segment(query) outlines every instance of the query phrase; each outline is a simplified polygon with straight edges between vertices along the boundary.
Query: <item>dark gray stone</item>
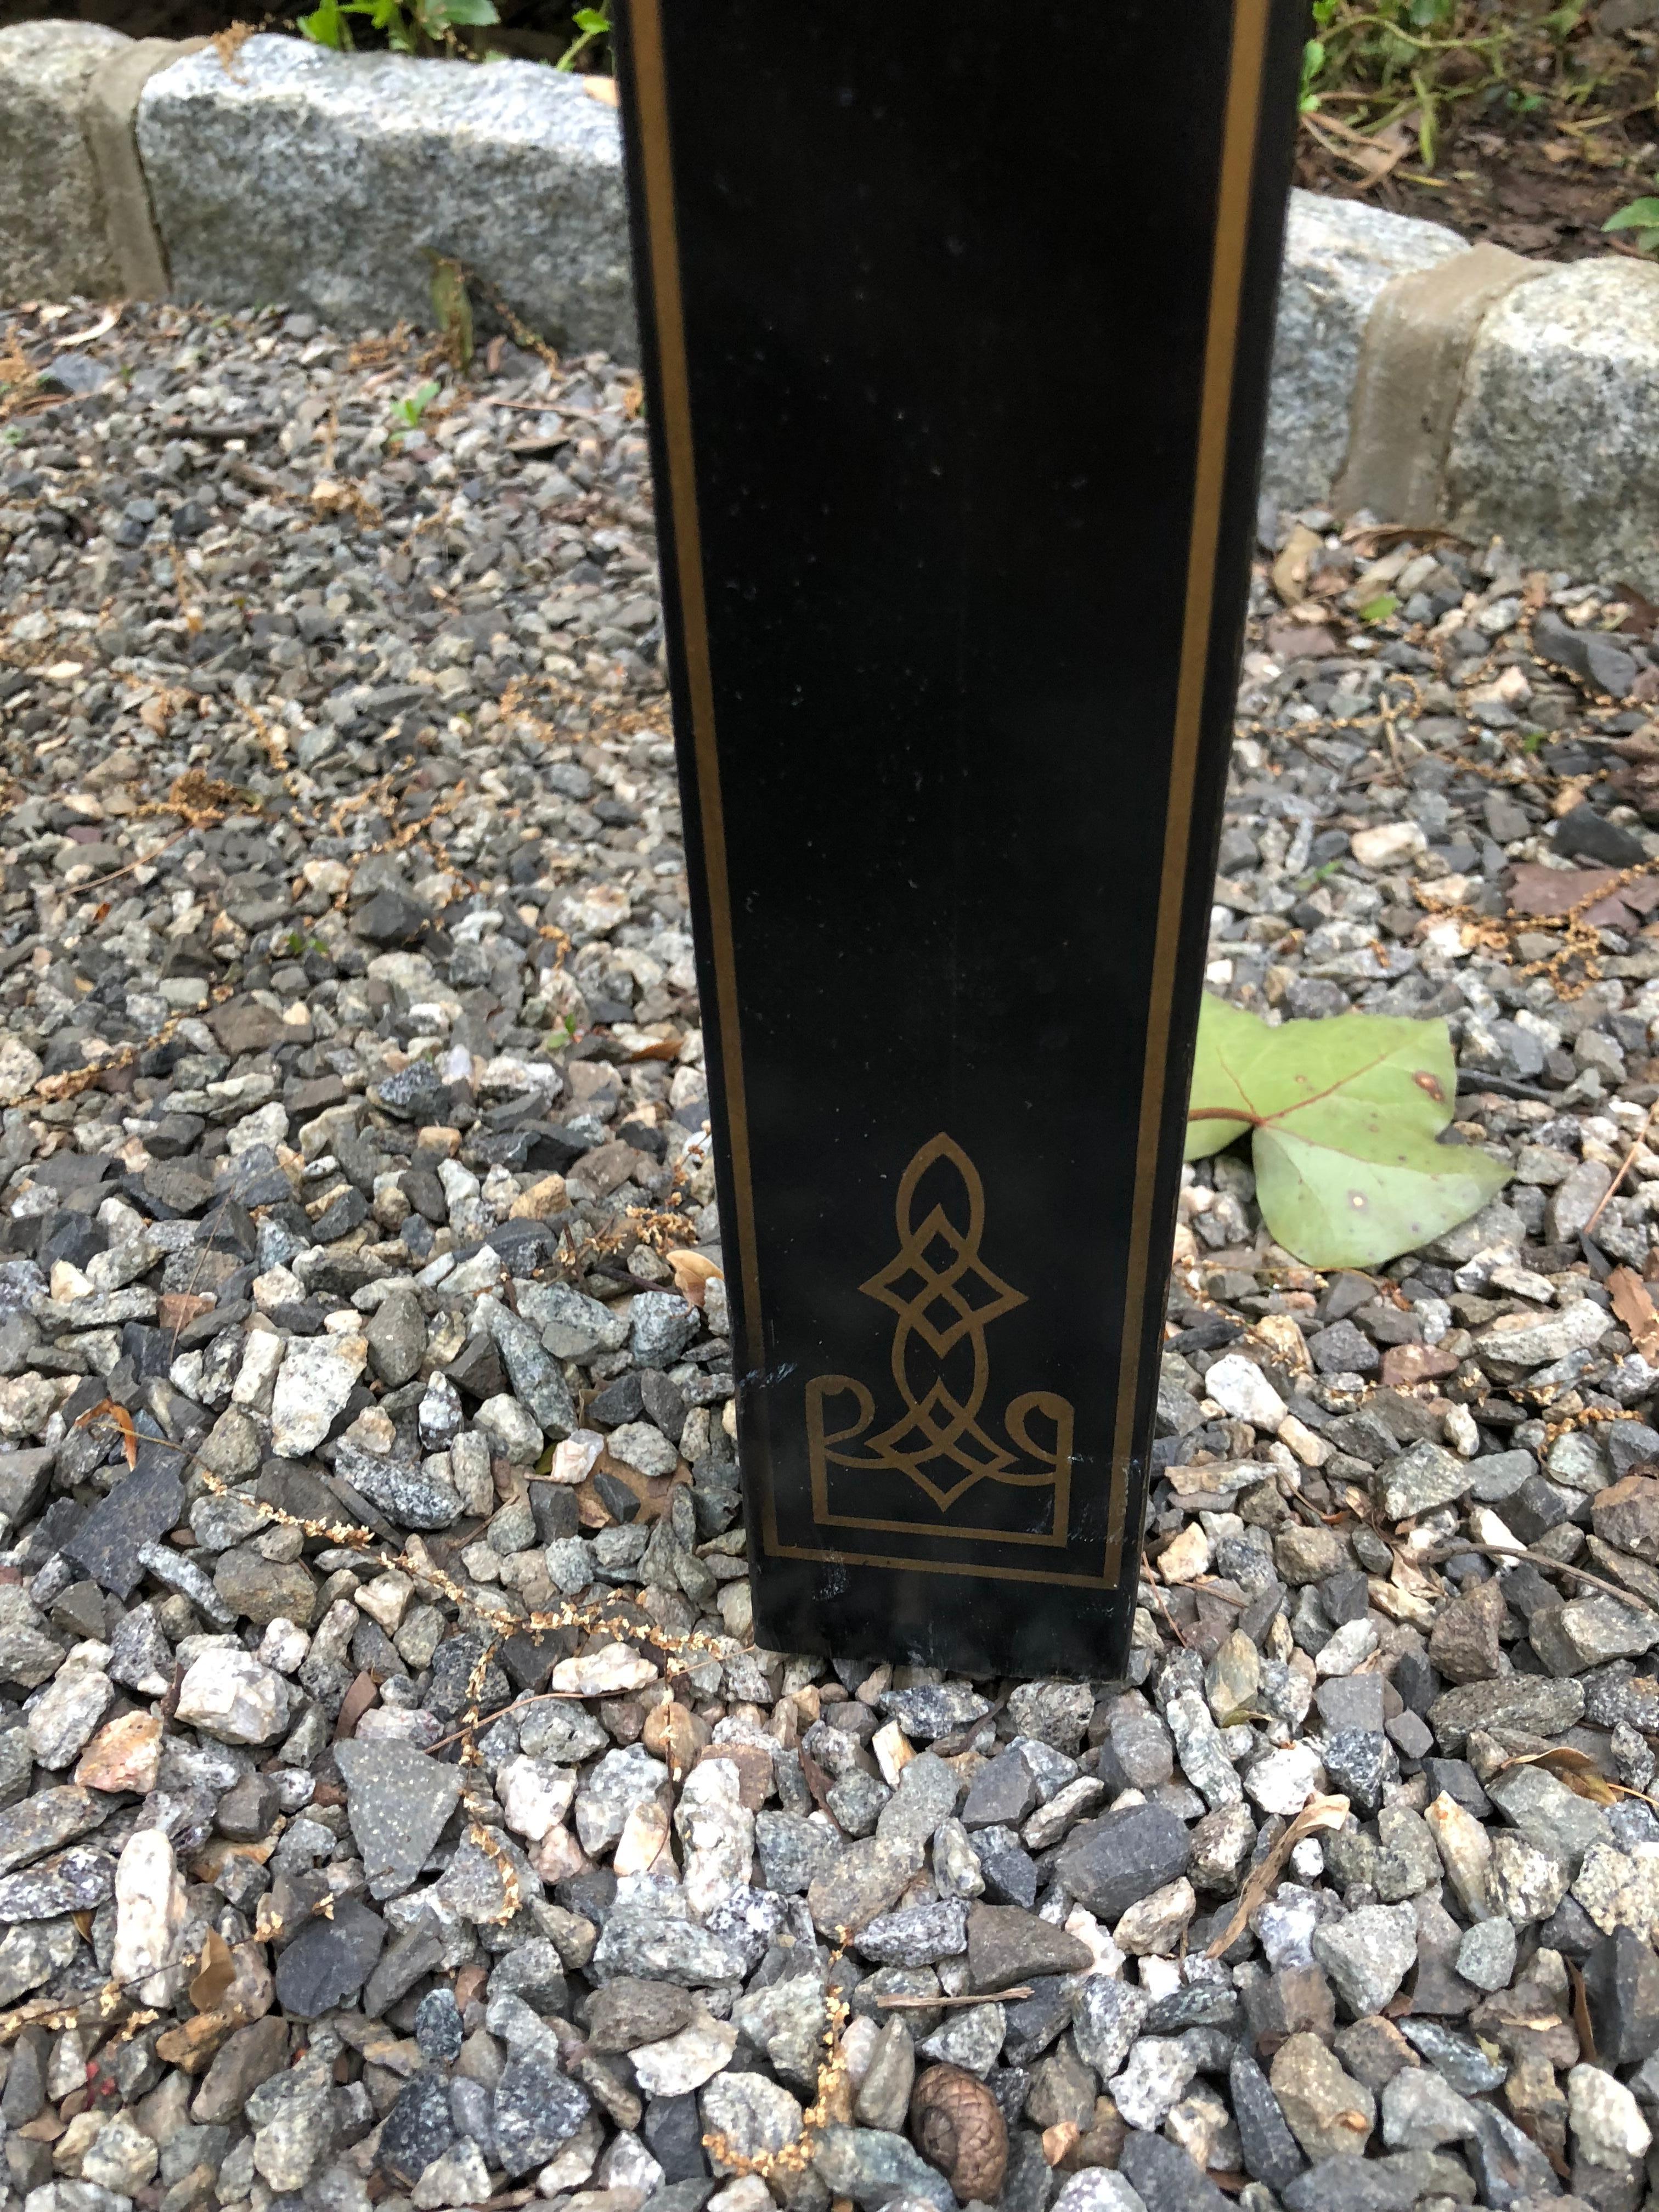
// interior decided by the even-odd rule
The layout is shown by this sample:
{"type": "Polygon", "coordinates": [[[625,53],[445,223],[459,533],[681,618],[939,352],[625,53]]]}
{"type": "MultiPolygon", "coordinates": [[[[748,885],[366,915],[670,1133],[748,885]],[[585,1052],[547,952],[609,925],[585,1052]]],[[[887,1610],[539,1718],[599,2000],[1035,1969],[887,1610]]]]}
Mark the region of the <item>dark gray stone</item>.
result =
{"type": "Polygon", "coordinates": [[[1431,2020],[1407,2016],[1396,2023],[1407,2040],[1461,2095],[1473,2096],[1499,2087],[1507,2077],[1507,2067],[1488,2057],[1474,2039],[1431,2020]]]}
{"type": "Polygon", "coordinates": [[[972,1842],[978,1858],[988,1901],[1030,1910],[1036,1903],[1039,1880],[1036,1863],[1012,1829],[999,1826],[976,1831],[972,1842]]]}
{"type": "Polygon", "coordinates": [[[596,1991],[591,2002],[587,2027],[589,2045],[601,2053],[619,2054],[674,2034],[690,2024],[697,2009],[686,1990],[666,1983],[621,1978],[596,1991]]]}
{"type": "Polygon", "coordinates": [[[404,2085],[383,2124],[376,2161],[385,2173],[407,2185],[412,2185],[426,2166],[442,2154],[454,2139],[447,2081],[436,2070],[420,2073],[404,2085]]]}
{"type": "Polygon", "coordinates": [[[1223,2212],[1230,2202],[1193,2161],[1187,2153],[1160,2136],[1133,2130],[1126,2138],[1118,2163],[1118,2170],[1139,2195],[1148,2212],[1223,2212]]]}
{"type": "Polygon", "coordinates": [[[159,1465],[130,1474],[95,1506],[63,1547],[64,1556],[81,1568],[102,1587],[124,1600],[131,1595],[144,1574],[142,1549],[164,1537],[176,1523],[184,1507],[184,1489],[179,1474],[171,1467],[159,1465]]]}
{"type": "Polygon", "coordinates": [[[663,2170],[669,2187],[698,2183],[709,2175],[709,2163],[702,2144],[703,2125],[694,2092],[650,2100],[647,2104],[641,2131],[647,2148],[663,2170]]]}
{"type": "Polygon", "coordinates": [[[1168,1807],[1148,1803],[1111,1813],[1077,1831],[1060,1853],[1056,1871],[1069,1893],[1101,1918],[1113,1923],[1132,1905],[1182,1875],[1191,1861],[1191,1843],[1184,1822],[1168,1807]]]}
{"type": "Polygon", "coordinates": [[[513,2179],[546,2162],[580,2125],[592,2106],[587,2093],[562,2072],[553,2052],[538,2048],[524,2051],[509,2062],[495,2089],[494,2122],[499,2154],[505,2171],[513,2179]]]}
{"type": "Polygon", "coordinates": [[[1503,2212],[1530,2197],[1553,2197],[1560,2194],[1557,2176],[1544,2154],[1514,2122],[1492,2105],[1475,2101],[1469,2106],[1476,2130],[1467,2144],[1467,2154],[1476,2181],[1481,2203],[1503,2212]]]}
{"type": "Polygon", "coordinates": [[[440,1987],[428,1992],[416,2008],[415,2024],[416,2039],[423,2057],[432,2063],[452,2062],[459,2057],[465,2037],[462,2020],[453,1990],[440,1987]]]}
{"type": "Polygon", "coordinates": [[[992,1991],[1026,1983],[1034,1978],[1091,1972],[1093,1956],[1085,1943],[1035,1914],[1015,1907],[974,1904],[969,1910],[966,1926],[970,1988],[977,1991],[992,1991]]]}
{"type": "Polygon", "coordinates": [[[363,1988],[385,1946],[387,1931],[384,1921],[358,1899],[348,1898],[337,1900],[331,1918],[313,1918],[280,1954],[275,1972],[276,1994],[286,2014],[309,2021],[349,2001],[363,1988]]]}
{"type": "Polygon", "coordinates": [[[1264,2072],[1248,2051],[1241,2047],[1232,2059],[1229,2078],[1234,2116],[1238,2128],[1246,2169],[1253,2178],[1281,2194],[1303,2170],[1306,2162],[1264,2072]]]}
{"type": "Polygon", "coordinates": [[[1459,2185],[1468,2193],[1468,2174],[1455,2160],[1415,2151],[1373,2160],[1339,2155],[1322,2160],[1282,2191],[1286,2212],[1405,2212],[1425,2198],[1447,2199],[1459,2185]]]}
{"type": "Polygon", "coordinates": [[[347,1814],[362,1858],[372,1895],[381,1899],[398,1894],[414,1881],[462,1794],[460,1771],[407,1745],[396,1742],[348,1740],[335,1747],[336,1758],[347,1786],[347,1814]]]}
{"type": "Polygon", "coordinates": [[[1659,2050],[1659,1963],[1650,1943],[1632,1929],[1621,1926],[1600,1942],[1583,1967],[1583,1981],[1598,2063],[1611,2067],[1638,2063],[1659,2050]]]}
{"type": "Polygon", "coordinates": [[[961,1814],[963,1826],[970,1831],[993,1826],[1018,1827],[1037,1805],[1037,1789],[1030,1767],[1018,1752],[1010,1748],[999,1753],[975,1773],[961,1814]]]}

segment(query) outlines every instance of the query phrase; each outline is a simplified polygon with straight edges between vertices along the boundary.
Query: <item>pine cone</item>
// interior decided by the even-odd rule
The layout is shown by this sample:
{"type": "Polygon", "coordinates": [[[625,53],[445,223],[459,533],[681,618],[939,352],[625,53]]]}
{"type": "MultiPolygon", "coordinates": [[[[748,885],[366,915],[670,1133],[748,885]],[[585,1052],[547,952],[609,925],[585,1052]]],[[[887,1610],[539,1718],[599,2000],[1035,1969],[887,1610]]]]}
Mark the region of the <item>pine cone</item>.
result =
{"type": "Polygon", "coordinates": [[[957,2067],[943,2063],[929,2069],[917,2079],[911,2102],[912,2138],[923,2156],[945,2175],[960,2203],[994,2203],[1001,2192],[1009,2154],[1006,2130],[1001,2111],[990,2090],[974,2075],[957,2067]]]}

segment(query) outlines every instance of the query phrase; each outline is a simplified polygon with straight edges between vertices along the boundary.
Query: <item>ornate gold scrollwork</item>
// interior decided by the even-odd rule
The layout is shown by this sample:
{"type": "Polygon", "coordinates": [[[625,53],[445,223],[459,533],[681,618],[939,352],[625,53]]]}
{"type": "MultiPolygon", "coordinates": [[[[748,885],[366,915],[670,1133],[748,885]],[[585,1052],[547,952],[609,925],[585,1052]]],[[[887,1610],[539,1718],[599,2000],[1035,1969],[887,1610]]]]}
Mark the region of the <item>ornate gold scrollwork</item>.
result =
{"type": "Polygon", "coordinates": [[[874,1395],[862,1382],[845,1376],[818,1376],[806,1385],[806,1414],[815,1519],[819,1524],[926,1531],[979,1540],[1064,1547],[1068,1528],[1073,1412],[1070,1402],[1048,1391],[1030,1391],[1009,1401],[1001,1419],[1009,1443],[1002,1444],[980,1422],[991,1382],[987,1328],[1027,1299],[988,1268],[981,1255],[986,1206],[981,1180],[965,1151],[942,1133],[918,1150],[902,1177],[895,1207],[899,1248],[892,1260],[859,1287],[896,1315],[890,1364],[904,1410],[888,1427],[866,1437],[877,1416],[874,1395]],[[965,1526],[949,1518],[960,1501],[985,1483],[1051,1494],[1042,1528],[1025,1530],[965,1526]],[[878,1515],[836,1511],[832,1492],[836,1468],[898,1476],[903,1486],[878,1515]],[[856,1418],[828,1426],[825,1406],[836,1397],[853,1400],[856,1418]],[[927,1360],[941,1370],[952,1357],[969,1373],[954,1391],[927,1360]],[[933,1180],[935,1200],[919,1221],[915,1218],[918,1193],[926,1176],[933,1180]],[[1035,1439],[1029,1425],[1036,1416],[1052,1427],[1052,1444],[1035,1439]]]}

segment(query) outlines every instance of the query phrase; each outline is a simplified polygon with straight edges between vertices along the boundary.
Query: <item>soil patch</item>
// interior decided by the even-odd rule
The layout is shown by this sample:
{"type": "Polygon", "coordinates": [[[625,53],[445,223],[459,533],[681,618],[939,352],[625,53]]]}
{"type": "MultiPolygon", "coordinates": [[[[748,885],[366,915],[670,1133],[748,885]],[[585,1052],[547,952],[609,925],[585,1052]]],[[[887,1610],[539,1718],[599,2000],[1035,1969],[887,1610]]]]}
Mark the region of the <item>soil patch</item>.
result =
{"type": "Polygon", "coordinates": [[[1364,15],[1342,0],[1322,27],[1323,64],[1311,64],[1297,159],[1297,181],[1306,187],[1443,223],[1530,257],[1564,260],[1636,248],[1601,228],[1610,216],[1654,189],[1659,166],[1659,0],[1613,0],[1548,11],[1505,0],[1502,9],[1465,0],[1438,12],[1419,2],[1364,15]]]}

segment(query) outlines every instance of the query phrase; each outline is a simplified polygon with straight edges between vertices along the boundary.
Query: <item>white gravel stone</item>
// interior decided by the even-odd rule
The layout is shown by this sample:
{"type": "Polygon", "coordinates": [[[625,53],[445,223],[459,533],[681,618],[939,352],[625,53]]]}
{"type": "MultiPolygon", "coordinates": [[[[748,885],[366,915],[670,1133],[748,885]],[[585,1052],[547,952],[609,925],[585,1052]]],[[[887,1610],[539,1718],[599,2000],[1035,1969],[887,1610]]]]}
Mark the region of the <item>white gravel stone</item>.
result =
{"type": "Polygon", "coordinates": [[[117,1984],[137,1984],[139,2002],[157,2006],[170,2003],[174,1994],[173,1978],[165,1971],[174,1965],[188,1911],[185,1886],[177,1871],[173,1847],[165,1833],[158,1828],[140,1828],[129,1838],[118,1860],[115,1880],[116,1928],[109,1972],[117,1984]]]}
{"type": "Polygon", "coordinates": [[[325,1438],[367,1364],[368,1345],[362,1335],[322,1336],[290,1341],[276,1377],[271,1402],[272,1445],[276,1454],[291,1458],[305,1458],[325,1438]]]}
{"type": "Polygon", "coordinates": [[[205,1651],[191,1664],[180,1686],[177,1711],[179,1720],[225,1743],[262,1746],[276,1740],[287,1727],[291,1694],[283,1677],[245,1651],[222,1645],[205,1651]]]}
{"type": "Polygon", "coordinates": [[[738,1771],[732,1760],[710,1759],[693,1768],[684,1779],[673,1822],[684,1850],[684,1881],[687,1905],[693,1918],[702,1921],[717,1906],[749,1884],[753,1865],[754,1816],[740,1802],[738,1771]]]}
{"type": "Polygon", "coordinates": [[[1265,1813],[1291,1818],[1302,1810],[1310,1797],[1322,1788],[1325,1777],[1323,1766],[1313,1745],[1297,1742],[1256,1760],[1245,1774],[1243,1785],[1246,1795],[1265,1813]]]}
{"type": "Polygon", "coordinates": [[[1198,2055],[1182,2039],[1146,2036],[1136,2044],[1122,2072],[1109,2085],[1109,2093],[1126,2123],[1133,2129],[1158,2130],[1198,2072],[1198,2055]]]}
{"type": "Polygon", "coordinates": [[[641,2088],[647,2096],[678,2095],[700,2088],[728,2064],[737,2044],[738,2032],[731,2024],[704,2016],[674,2035],[633,2051],[629,2057],[641,2088]]]}
{"type": "Polygon", "coordinates": [[[575,1771],[520,1755],[507,1763],[495,1777],[495,1790],[511,1830],[529,1841],[538,1842],[564,1821],[574,1797],[577,1781],[575,1771]]]}
{"type": "Polygon", "coordinates": [[[1240,1353],[1229,1353],[1214,1362],[1204,1376],[1204,1393],[1216,1401],[1231,1418],[1248,1421],[1257,1429],[1273,1433],[1285,1417],[1289,1408],[1259,1367],[1240,1353]]]}
{"type": "Polygon", "coordinates": [[[1577,2152],[1593,2166],[1622,2174],[1644,2157],[1653,2141],[1652,2132],[1632,2090],[1601,2066],[1582,2063],[1571,2068],[1567,2076],[1568,2123],[1577,2152]]]}

